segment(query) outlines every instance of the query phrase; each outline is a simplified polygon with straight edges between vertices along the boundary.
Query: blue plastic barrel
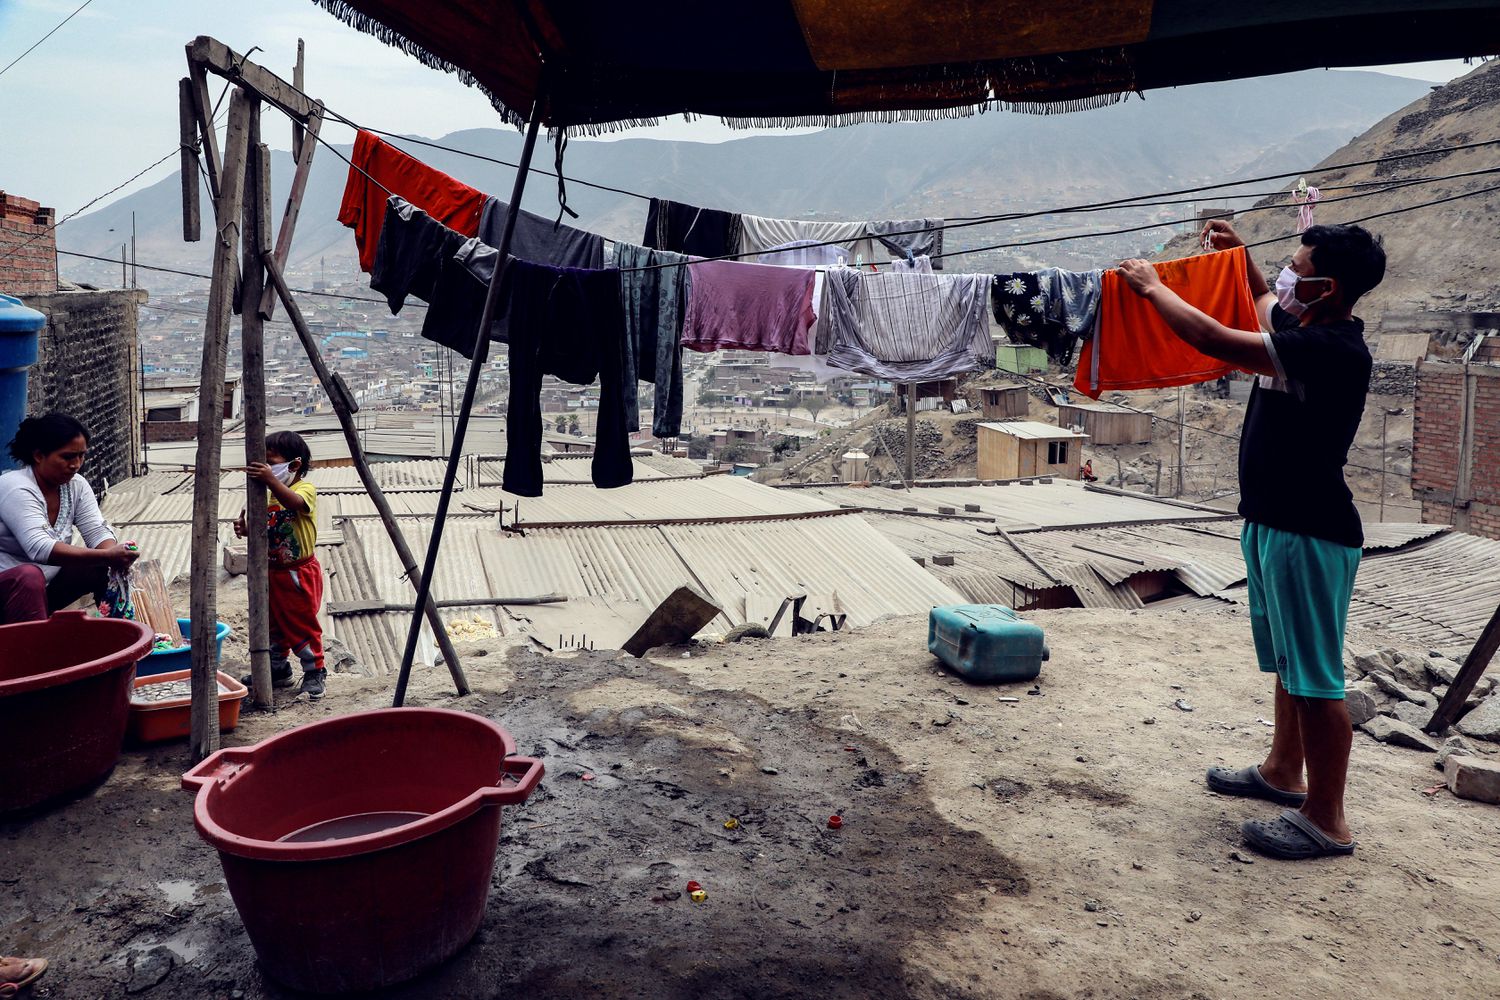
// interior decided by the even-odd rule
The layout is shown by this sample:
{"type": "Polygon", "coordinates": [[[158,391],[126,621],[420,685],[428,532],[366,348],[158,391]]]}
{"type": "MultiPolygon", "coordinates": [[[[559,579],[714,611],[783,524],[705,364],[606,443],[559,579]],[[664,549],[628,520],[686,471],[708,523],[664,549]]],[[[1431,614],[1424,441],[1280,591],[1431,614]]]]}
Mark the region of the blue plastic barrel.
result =
{"type": "Polygon", "coordinates": [[[39,332],[46,323],[46,315],[27,307],[17,298],[0,293],[0,469],[12,468],[15,464],[3,450],[13,438],[26,412],[28,391],[29,369],[38,359],[39,332]]]}

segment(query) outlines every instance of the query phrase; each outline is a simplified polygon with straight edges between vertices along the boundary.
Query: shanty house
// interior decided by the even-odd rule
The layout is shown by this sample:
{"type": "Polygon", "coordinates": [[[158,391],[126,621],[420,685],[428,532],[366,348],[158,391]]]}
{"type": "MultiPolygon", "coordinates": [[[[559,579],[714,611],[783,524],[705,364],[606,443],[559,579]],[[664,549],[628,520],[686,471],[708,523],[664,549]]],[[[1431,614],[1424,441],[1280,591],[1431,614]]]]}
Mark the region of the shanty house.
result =
{"type": "Polygon", "coordinates": [[[1080,479],[1082,442],[1089,440],[1087,434],[1035,421],[1014,421],[1001,423],[989,422],[978,424],[978,477],[983,480],[997,480],[1039,476],[1055,476],[1071,479],[1080,479]]]}

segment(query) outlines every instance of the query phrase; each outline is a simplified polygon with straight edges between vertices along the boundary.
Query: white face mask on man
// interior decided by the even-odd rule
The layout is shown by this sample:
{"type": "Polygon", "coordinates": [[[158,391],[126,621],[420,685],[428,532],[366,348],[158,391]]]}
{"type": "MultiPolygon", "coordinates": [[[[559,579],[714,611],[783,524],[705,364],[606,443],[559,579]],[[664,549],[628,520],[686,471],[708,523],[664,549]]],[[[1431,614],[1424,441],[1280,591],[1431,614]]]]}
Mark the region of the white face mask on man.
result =
{"type": "Polygon", "coordinates": [[[1311,304],[1300,301],[1296,296],[1296,288],[1300,282],[1314,282],[1325,283],[1330,279],[1304,276],[1294,271],[1289,266],[1283,268],[1275,282],[1274,289],[1278,302],[1285,311],[1293,316],[1301,316],[1311,304]]]}

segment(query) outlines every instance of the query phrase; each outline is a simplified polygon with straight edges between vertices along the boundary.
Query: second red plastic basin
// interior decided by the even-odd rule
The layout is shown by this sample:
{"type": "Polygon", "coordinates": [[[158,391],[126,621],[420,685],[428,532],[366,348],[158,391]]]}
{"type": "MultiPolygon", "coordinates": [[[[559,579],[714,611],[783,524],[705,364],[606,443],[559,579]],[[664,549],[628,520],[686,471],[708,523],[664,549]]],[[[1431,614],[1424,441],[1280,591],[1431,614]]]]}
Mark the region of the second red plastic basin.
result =
{"type": "Polygon", "coordinates": [[[0,813],[31,809],[84,790],[106,778],[120,758],[128,711],[128,701],[136,662],[149,651],[154,633],[135,621],[91,618],[81,611],[55,613],[49,620],[0,626],[0,813]]]}
{"type": "Polygon", "coordinates": [[[538,785],[544,770],[539,760],[516,757],[514,741],[502,728],[479,716],[449,710],[404,708],[357,713],[296,728],[251,747],[220,750],[183,776],[184,788],[195,789],[194,822],[201,836],[219,851],[227,885],[267,974],[292,988],[322,993],[375,989],[411,978],[450,957],[472,938],[482,920],[499,839],[500,806],[524,801],[538,785]]]}

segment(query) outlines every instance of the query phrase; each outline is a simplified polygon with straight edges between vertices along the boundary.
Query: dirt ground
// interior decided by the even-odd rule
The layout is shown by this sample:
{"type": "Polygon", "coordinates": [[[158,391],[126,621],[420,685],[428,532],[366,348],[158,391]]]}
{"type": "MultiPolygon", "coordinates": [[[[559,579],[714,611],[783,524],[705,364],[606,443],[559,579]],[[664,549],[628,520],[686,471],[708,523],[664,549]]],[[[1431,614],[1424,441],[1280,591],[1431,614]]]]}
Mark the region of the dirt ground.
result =
{"type": "MultiPolygon", "coordinates": [[[[857,633],[658,651],[645,661],[605,652],[546,657],[521,647],[467,645],[465,663],[476,693],[457,699],[440,667],[414,677],[411,703],[454,707],[499,719],[548,769],[542,788],[523,806],[508,809],[486,917],[477,940],[440,969],[388,994],[393,997],[796,998],[1313,998],[1345,996],[1491,998],[1500,990],[1500,811],[1439,792],[1431,755],[1355,739],[1349,809],[1360,847],[1352,859],[1293,864],[1241,854],[1237,824],[1274,808],[1210,794],[1201,783],[1205,766],[1254,762],[1270,741],[1268,686],[1247,661],[1248,622],[1239,610],[1075,610],[1035,613],[1053,651],[1039,685],[972,686],[934,668],[921,619],[890,620],[857,633]],[[677,895],[694,878],[709,892],[701,905],[677,895]]],[[[100,789],[32,819],[0,825],[0,949],[54,958],[36,997],[277,998],[290,995],[262,976],[212,853],[192,829],[190,796],[178,787],[185,749],[132,750],[100,789]]],[[[289,702],[273,715],[251,715],[226,742],[251,743],[286,727],[389,702],[389,682],[336,675],[323,703],[289,702]]],[[[1351,637],[1355,647],[1379,645],[1374,635],[1351,637]]]]}

